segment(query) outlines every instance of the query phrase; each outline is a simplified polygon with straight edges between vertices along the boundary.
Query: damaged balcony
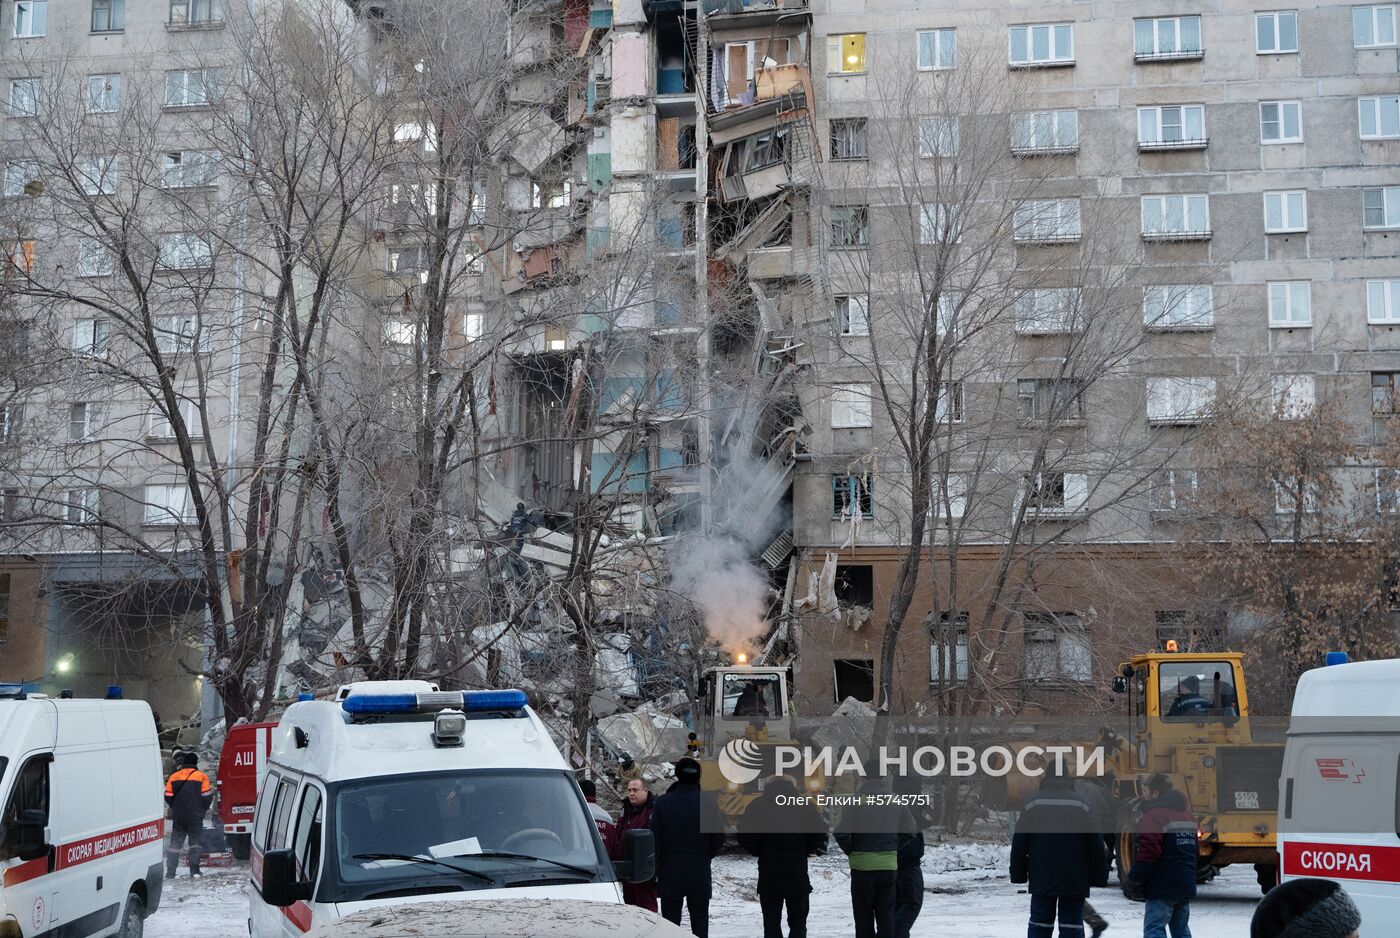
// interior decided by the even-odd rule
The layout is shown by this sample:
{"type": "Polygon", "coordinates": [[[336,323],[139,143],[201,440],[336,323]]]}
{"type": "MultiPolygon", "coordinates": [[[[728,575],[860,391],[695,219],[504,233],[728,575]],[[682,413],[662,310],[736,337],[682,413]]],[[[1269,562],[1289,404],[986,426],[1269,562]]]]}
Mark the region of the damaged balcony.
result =
{"type": "Polygon", "coordinates": [[[683,192],[694,192],[696,185],[697,143],[695,120],[692,116],[687,123],[683,118],[659,118],[657,124],[655,163],[658,183],[666,189],[683,192]]]}
{"type": "Polygon", "coordinates": [[[702,7],[711,28],[717,30],[739,25],[746,27],[772,25],[781,19],[801,17],[805,20],[811,16],[807,0],[702,0],[702,7]]]}
{"type": "Polygon", "coordinates": [[[656,81],[654,101],[658,118],[691,118],[691,124],[697,109],[696,64],[696,52],[694,44],[694,22],[683,14],[658,18],[653,32],[656,54],[656,81]]]}

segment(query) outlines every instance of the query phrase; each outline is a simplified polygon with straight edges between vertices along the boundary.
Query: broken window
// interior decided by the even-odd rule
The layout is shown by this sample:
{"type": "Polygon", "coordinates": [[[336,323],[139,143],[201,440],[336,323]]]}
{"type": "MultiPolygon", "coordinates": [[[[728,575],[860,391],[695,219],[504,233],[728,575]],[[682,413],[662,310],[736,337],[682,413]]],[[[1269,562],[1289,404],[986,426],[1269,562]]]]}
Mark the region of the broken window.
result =
{"type": "Polygon", "coordinates": [[[837,565],[835,574],[834,589],[838,602],[845,606],[858,605],[869,607],[873,605],[874,591],[873,566],[868,564],[837,565]]]}
{"type": "Polygon", "coordinates": [[[968,631],[969,617],[966,611],[940,613],[939,623],[934,629],[931,636],[930,659],[930,684],[950,683],[966,681],[968,673],[968,631]]]}
{"type": "Polygon", "coordinates": [[[846,160],[863,160],[867,158],[867,120],[863,118],[850,118],[846,119],[831,119],[830,124],[830,158],[835,161],[846,160]]]}
{"type": "Polygon", "coordinates": [[[747,152],[747,159],[744,165],[744,172],[753,172],[785,161],[787,151],[788,131],[784,128],[778,128],[752,137],[747,152]]]}
{"type": "Polygon", "coordinates": [[[757,69],[773,67],[791,62],[791,40],[787,38],[770,38],[727,43],[724,47],[722,82],[725,92],[727,106],[751,104],[754,100],[750,94],[757,69]]]}
{"type": "Polygon", "coordinates": [[[863,517],[873,517],[873,479],[867,474],[832,474],[833,498],[833,517],[847,519],[857,512],[863,517]]]}
{"type": "Polygon", "coordinates": [[[831,424],[832,428],[864,428],[872,426],[872,407],[871,386],[867,384],[834,385],[832,399],[831,424]]]}
{"type": "Polygon", "coordinates": [[[1017,384],[1018,417],[1022,420],[1040,422],[1047,420],[1058,422],[1082,421],[1085,415],[1083,402],[1084,382],[1072,379],[1018,379],[1017,384]]]}
{"type": "Polygon", "coordinates": [[[949,421],[954,422],[961,422],[964,418],[964,398],[962,381],[946,381],[939,384],[935,406],[936,410],[935,415],[939,422],[949,421]]]}
{"type": "Polygon", "coordinates": [[[835,296],[835,305],[839,331],[842,336],[863,336],[868,334],[869,324],[867,298],[863,296],[835,296]]]}
{"type": "Polygon", "coordinates": [[[833,206],[830,210],[830,221],[833,247],[862,247],[868,245],[868,206],[833,206]]]}
{"type": "Polygon", "coordinates": [[[835,699],[838,704],[848,698],[867,703],[874,701],[874,665],[872,659],[833,659],[833,675],[835,694],[835,699]]]}
{"type": "Polygon", "coordinates": [[[1023,614],[1025,647],[1024,656],[1024,672],[1026,680],[1032,682],[1086,682],[1093,679],[1091,635],[1076,614],[1064,612],[1060,613],[1029,612],[1023,614]]]}
{"type": "Polygon", "coordinates": [[[1371,372],[1372,410],[1373,414],[1382,415],[1389,415],[1400,413],[1400,372],[1371,372]]]}
{"type": "Polygon", "coordinates": [[[1087,502],[1087,475],[1082,473],[1044,472],[1026,479],[1025,491],[1028,499],[1027,506],[1029,515],[1060,516],[1071,515],[1083,511],[1087,502]]]}

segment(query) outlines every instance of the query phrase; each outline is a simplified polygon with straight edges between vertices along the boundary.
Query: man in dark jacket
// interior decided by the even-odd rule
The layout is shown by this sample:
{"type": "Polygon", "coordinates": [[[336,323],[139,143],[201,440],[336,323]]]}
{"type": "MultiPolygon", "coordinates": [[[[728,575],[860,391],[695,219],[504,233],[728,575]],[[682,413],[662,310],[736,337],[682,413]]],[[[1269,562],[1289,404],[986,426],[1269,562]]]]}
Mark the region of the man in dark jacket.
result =
{"type": "Polygon", "coordinates": [[[711,860],[721,851],[725,839],[723,818],[713,797],[700,791],[701,765],[693,759],[683,758],[675,763],[676,780],[664,795],[657,799],[650,825],[655,841],[658,892],[663,917],[679,925],[683,906],[688,909],[692,933],[699,938],[708,938],[708,908],[711,895],[711,860]]]}
{"type": "Polygon", "coordinates": [[[786,776],[778,776],[767,783],[762,795],[747,808],[739,824],[738,842],[743,849],[758,858],[758,893],[763,916],[764,938],[783,938],[782,913],[786,903],[789,938],[805,938],[811,888],[807,858],[824,850],[827,838],[826,828],[816,809],[809,804],[794,803],[799,789],[786,776]]]}
{"type": "MultiPolygon", "coordinates": [[[[646,830],[650,828],[656,800],[647,788],[645,781],[639,778],[634,778],[628,781],[622,812],[611,833],[611,837],[607,845],[610,857],[615,860],[622,859],[622,846],[625,833],[629,830],[646,830]]],[[[657,881],[653,879],[644,883],[622,883],[624,903],[654,912],[658,910],[657,881]]]]}
{"type": "Polygon", "coordinates": [[[194,751],[186,751],[179,754],[177,761],[180,767],[166,781],[164,796],[171,818],[171,837],[166,854],[166,878],[175,878],[182,846],[188,841],[187,860],[191,877],[201,877],[200,863],[202,848],[203,819],[214,798],[209,777],[197,768],[198,758],[194,751]]]}
{"type": "Polygon", "coordinates": [[[1143,938],[1166,938],[1169,928],[1172,938],[1190,938],[1189,922],[1189,904],[1196,892],[1197,854],[1197,818],[1189,809],[1182,794],[1174,790],[1171,779],[1163,773],[1155,773],[1144,784],[1145,802],[1129,877],[1131,887],[1147,900],[1143,938]]]}
{"type": "Polygon", "coordinates": [[[851,872],[851,894],[856,938],[886,938],[895,934],[894,919],[899,850],[913,837],[915,825],[908,808],[893,804],[888,800],[891,792],[888,780],[871,778],[861,784],[858,794],[869,800],[844,808],[836,835],[838,846],[848,855],[851,872]]]}
{"type": "Polygon", "coordinates": [[[609,813],[597,804],[597,794],[596,783],[591,779],[581,779],[578,784],[588,806],[590,814],[593,819],[605,846],[611,845],[616,825],[609,813]]]}
{"type": "Polygon", "coordinates": [[[1107,885],[1108,867],[1103,839],[1087,803],[1075,792],[1074,780],[1050,769],[1036,794],[1026,802],[1013,837],[1010,861],[1010,878],[1013,883],[1029,883],[1031,902],[1028,938],[1052,938],[1058,916],[1060,938],[1076,938],[1083,933],[1083,906],[1092,886],[1107,885]]]}

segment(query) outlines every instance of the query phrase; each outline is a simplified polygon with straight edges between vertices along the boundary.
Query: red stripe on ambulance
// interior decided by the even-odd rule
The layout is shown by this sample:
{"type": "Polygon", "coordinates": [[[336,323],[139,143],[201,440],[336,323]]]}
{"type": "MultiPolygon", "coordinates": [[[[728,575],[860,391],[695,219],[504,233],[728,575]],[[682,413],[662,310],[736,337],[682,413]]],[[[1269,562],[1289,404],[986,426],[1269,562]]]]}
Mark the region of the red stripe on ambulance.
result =
{"type": "Polygon", "coordinates": [[[1315,843],[1288,841],[1284,843],[1283,860],[1283,874],[1288,875],[1400,883],[1400,847],[1315,843]]]}
{"type": "MultiPolygon", "coordinates": [[[[145,823],[60,845],[54,851],[54,871],[76,866],[149,843],[162,841],[164,834],[164,819],[157,819],[145,823]]],[[[47,857],[41,857],[15,866],[4,872],[4,885],[11,886],[31,880],[50,872],[47,857]]]]}

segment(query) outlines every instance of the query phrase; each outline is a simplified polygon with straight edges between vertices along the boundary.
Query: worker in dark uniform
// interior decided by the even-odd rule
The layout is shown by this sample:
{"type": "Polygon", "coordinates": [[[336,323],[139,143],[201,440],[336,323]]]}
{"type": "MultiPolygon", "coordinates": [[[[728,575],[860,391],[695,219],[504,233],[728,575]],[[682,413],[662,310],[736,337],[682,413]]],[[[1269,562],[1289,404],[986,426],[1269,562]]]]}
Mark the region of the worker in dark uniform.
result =
{"type": "Polygon", "coordinates": [[[213,790],[209,777],[197,768],[198,758],[194,751],[181,752],[177,760],[180,766],[167,780],[165,788],[165,799],[171,819],[171,836],[166,855],[166,878],[175,878],[182,846],[188,841],[187,859],[191,877],[201,877],[200,863],[202,846],[203,820],[212,802],[213,790]]]}

